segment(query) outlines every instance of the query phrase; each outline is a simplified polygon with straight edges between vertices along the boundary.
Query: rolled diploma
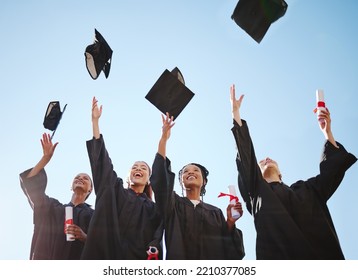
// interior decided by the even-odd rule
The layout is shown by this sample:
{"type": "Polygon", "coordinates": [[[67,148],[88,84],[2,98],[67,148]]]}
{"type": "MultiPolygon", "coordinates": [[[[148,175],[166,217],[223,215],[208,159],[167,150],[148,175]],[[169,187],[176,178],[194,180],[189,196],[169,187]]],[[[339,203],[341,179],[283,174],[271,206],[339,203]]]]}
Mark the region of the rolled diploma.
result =
{"type": "MultiPolygon", "coordinates": [[[[65,209],[65,223],[66,229],[69,225],[73,224],[73,207],[69,206],[66,206],[65,209]]],[[[74,235],[72,234],[66,234],[66,240],[69,241],[74,241],[75,239],[74,235]]]]}
{"type": "MultiPolygon", "coordinates": [[[[235,185],[229,185],[228,187],[230,195],[237,197],[235,187],[235,185]]],[[[232,217],[235,219],[240,217],[240,212],[233,208],[231,208],[232,217]]],[[[236,204],[236,200],[235,199],[231,199],[230,202],[230,204],[234,205],[236,204]]]]}
{"type": "MultiPolygon", "coordinates": [[[[319,89],[317,90],[316,91],[316,95],[317,111],[317,115],[321,114],[320,113],[320,111],[326,111],[326,109],[324,99],[324,94],[323,90],[319,89]]],[[[321,118],[319,118],[319,121],[321,122],[325,121],[321,118]]]]}

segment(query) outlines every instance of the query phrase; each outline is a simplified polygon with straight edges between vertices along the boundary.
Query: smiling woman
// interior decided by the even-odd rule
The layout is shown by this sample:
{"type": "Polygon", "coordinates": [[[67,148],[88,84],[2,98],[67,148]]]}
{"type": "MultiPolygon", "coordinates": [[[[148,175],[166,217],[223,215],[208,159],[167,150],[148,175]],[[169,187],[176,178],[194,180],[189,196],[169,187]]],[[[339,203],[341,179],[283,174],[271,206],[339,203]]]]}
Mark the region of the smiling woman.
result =
{"type": "Polygon", "coordinates": [[[98,107],[96,98],[92,99],[92,115],[93,139],[87,141],[87,146],[92,172],[96,197],[95,211],[93,219],[89,229],[87,242],[82,255],[82,259],[107,259],[144,260],[150,257],[151,247],[155,247],[158,256],[155,257],[161,258],[162,254],[161,241],[163,232],[162,227],[162,221],[155,203],[151,200],[151,188],[149,184],[150,168],[144,161],[138,161],[134,163],[130,171],[128,181],[128,188],[124,188],[122,179],[118,177],[113,168],[113,164],[105,146],[104,139],[100,132],[99,125],[99,119],[102,114],[102,106],[98,107]]]}
{"type": "Polygon", "coordinates": [[[186,192],[186,196],[191,200],[200,201],[200,196],[202,197],[205,195],[206,191],[205,187],[208,181],[207,176],[208,178],[209,172],[204,166],[196,163],[191,163],[184,166],[179,172],[179,182],[182,187],[186,192]],[[198,180],[198,184],[194,184],[192,183],[198,180]]]}
{"type": "Polygon", "coordinates": [[[136,161],[133,165],[129,173],[129,175],[127,179],[128,187],[130,188],[138,194],[145,193],[152,201],[152,188],[149,181],[149,177],[151,174],[151,170],[149,166],[146,162],[142,161],[136,161]]]}
{"type": "Polygon", "coordinates": [[[93,189],[93,183],[90,176],[88,174],[84,173],[78,173],[80,174],[76,175],[73,181],[71,190],[76,193],[80,192],[84,192],[87,194],[86,199],[88,198],[91,193],[93,189]]]}
{"type": "Polygon", "coordinates": [[[58,143],[53,144],[50,135],[44,133],[41,142],[43,150],[43,155],[39,162],[32,168],[27,170],[20,174],[20,180],[21,186],[34,212],[34,231],[33,235],[30,255],[30,259],[41,260],[59,260],[80,259],[81,254],[88,235],[86,235],[93,212],[93,209],[85,202],[92,190],[92,182],[89,175],[81,173],[76,176],[73,181],[71,190],[73,193],[70,203],[66,204],[60,203],[57,199],[49,197],[45,192],[47,184],[47,176],[44,168],[50,161],[58,143]],[[69,205],[72,210],[72,215],[70,224],[64,230],[65,221],[65,210],[69,205]],[[65,234],[73,234],[74,238],[71,243],[66,241],[65,234]]]}
{"type": "Polygon", "coordinates": [[[207,177],[209,173],[205,167],[196,163],[191,163],[184,166],[179,173],[179,180],[182,187],[186,192],[185,196],[181,197],[174,192],[174,181],[175,175],[171,170],[171,163],[166,154],[166,145],[171,133],[171,130],[174,125],[173,118],[167,113],[166,117],[162,116],[162,134],[158,146],[158,151],[155,157],[153,165],[153,172],[150,179],[153,185],[157,203],[164,218],[165,231],[166,259],[177,260],[183,260],[187,259],[198,260],[204,260],[208,259],[223,260],[232,259],[241,260],[245,255],[241,230],[235,228],[235,223],[239,217],[234,218],[231,213],[231,209],[242,210],[241,202],[227,207],[227,221],[220,208],[204,202],[199,198],[205,195],[205,187],[208,181],[207,177]]]}

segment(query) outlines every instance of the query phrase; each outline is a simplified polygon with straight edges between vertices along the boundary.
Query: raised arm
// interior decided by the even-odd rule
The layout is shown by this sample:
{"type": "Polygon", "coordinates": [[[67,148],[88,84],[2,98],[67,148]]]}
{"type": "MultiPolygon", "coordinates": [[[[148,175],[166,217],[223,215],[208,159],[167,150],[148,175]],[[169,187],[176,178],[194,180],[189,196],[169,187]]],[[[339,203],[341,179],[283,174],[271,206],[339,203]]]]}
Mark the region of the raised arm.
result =
{"type": "Polygon", "coordinates": [[[42,136],[41,143],[43,151],[43,155],[40,160],[31,170],[28,174],[27,177],[28,178],[32,177],[36,175],[48,164],[51,159],[58,144],[58,142],[57,141],[54,145],[52,142],[51,138],[49,134],[44,133],[42,136]]]}
{"type": "Polygon", "coordinates": [[[319,125],[320,128],[326,140],[328,140],[331,144],[337,148],[339,148],[333,136],[333,134],[331,130],[331,119],[329,110],[321,110],[319,115],[317,115],[317,119],[322,119],[325,121],[318,121],[319,125]]]}
{"type": "Polygon", "coordinates": [[[240,125],[238,126],[242,126],[242,122],[241,120],[240,113],[239,108],[240,110],[241,105],[244,95],[242,95],[238,98],[240,99],[236,99],[235,92],[235,85],[233,84],[230,88],[230,98],[232,109],[232,113],[233,119],[240,125]]]}
{"type": "Polygon", "coordinates": [[[268,184],[263,178],[257,162],[255,153],[248,126],[245,120],[241,119],[239,111],[244,95],[241,95],[239,99],[236,99],[235,94],[235,86],[233,85],[230,89],[230,96],[232,107],[232,112],[234,120],[234,125],[232,129],[237,148],[237,154],[236,161],[238,172],[238,182],[240,193],[246,204],[248,210],[252,215],[255,208],[251,207],[259,202],[259,191],[263,185],[268,184]]]}
{"type": "Polygon", "coordinates": [[[162,116],[162,134],[158,146],[158,151],[156,154],[152,167],[152,173],[150,179],[151,184],[155,195],[156,203],[165,220],[171,215],[174,204],[174,195],[173,191],[174,187],[174,182],[175,174],[171,170],[171,165],[170,161],[166,156],[166,143],[170,136],[171,129],[174,125],[173,119],[167,112],[166,116],[162,116]]]}
{"type": "Polygon", "coordinates": [[[319,115],[317,115],[317,119],[323,119],[323,121],[319,122],[319,126],[324,136],[327,141],[324,146],[324,148],[321,156],[320,169],[320,174],[313,180],[318,180],[319,183],[315,182],[316,190],[326,201],[331,197],[338,187],[343,179],[346,171],[350,168],[350,166],[356,162],[357,158],[352,154],[346,151],[344,147],[341,143],[336,142],[333,136],[331,129],[331,122],[330,113],[327,109],[327,111],[321,111],[319,115]]]}
{"type": "Polygon", "coordinates": [[[101,117],[102,111],[102,104],[98,109],[98,100],[94,97],[93,96],[92,105],[92,120],[93,136],[95,139],[99,139],[100,138],[99,119],[101,117]]]}
{"type": "Polygon", "coordinates": [[[31,169],[25,171],[20,174],[20,185],[24,193],[25,194],[32,209],[35,209],[35,205],[37,205],[38,210],[40,206],[45,206],[47,202],[51,203],[50,200],[51,200],[45,193],[46,188],[47,184],[47,177],[46,173],[44,169],[53,156],[55,149],[58,143],[52,144],[51,137],[49,134],[44,133],[42,136],[41,143],[43,151],[43,155],[38,163],[31,169]]]}
{"type": "Polygon", "coordinates": [[[173,121],[173,115],[171,118],[167,112],[165,117],[163,114],[162,117],[162,122],[163,124],[162,129],[162,133],[158,146],[158,154],[160,154],[165,160],[166,156],[166,144],[169,138],[170,138],[171,130],[175,123],[173,121]]]}

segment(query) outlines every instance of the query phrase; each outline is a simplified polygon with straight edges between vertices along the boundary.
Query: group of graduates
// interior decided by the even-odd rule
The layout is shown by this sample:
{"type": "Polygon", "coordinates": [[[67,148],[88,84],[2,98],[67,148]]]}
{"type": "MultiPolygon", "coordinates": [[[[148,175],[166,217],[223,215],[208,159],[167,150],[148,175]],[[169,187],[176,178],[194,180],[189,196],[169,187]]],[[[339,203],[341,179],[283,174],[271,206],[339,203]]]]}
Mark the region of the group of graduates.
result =
{"type": "MultiPolygon", "coordinates": [[[[151,259],[184,260],[188,259],[199,260],[213,259],[220,260],[242,260],[245,255],[243,232],[234,224],[240,218],[231,214],[232,209],[243,212],[241,203],[229,204],[226,210],[226,219],[220,208],[203,202],[209,173],[203,165],[196,163],[189,163],[180,170],[178,176],[184,194],[180,195],[174,191],[175,174],[171,170],[171,160],[167,157],[166,146],[175,122],[170,113],[162,114],[162,133],[152,166],[143,161],[133,163],[126,181],[117,176],[99,127],[99,120],[102,114],[102,108],[94,96],[92,103],[92,118],[93,138],[86,142],[92,176],[81,172],[73,180],[71,202],[64,204],[46,195],[47,177],[44,169],[51,159],[58,143],[53,143],[49,134],[44,133],[41,140],[43,156],[36,165],[20,174],[20,184],[33,210],[34,230],[31,247],[30,259],[53,260],[65,259],[102,260],[142,260],[151,259]],[[65,206],[73,206],[73,223],[65,226],[65,206]],[[94,189],[96,196],[94,209],[85,201],[94,189]],[[66,241],[66,234],[73,234],[75,241],[66,241]]],[[[239,190],[248,211],[254,218],[256,233],[256,258],[260,260],[284,260],[345,259],[326,203],[343,180],[344,173],[358,160],[334,139],[331,129],[331,118],[328,110],[322,111],[317,115],[319,126],[326,140],[322,155],[319,175],[305,180],[301,180],[289,186],[284,183],[277,163],[269,157],[257,162],[246,120],[241,120],[240,109],[244,95],[236,98],[234,84],[230,90],[233,125],[232,131],[237,147],[236,159],[239,190]]]]}

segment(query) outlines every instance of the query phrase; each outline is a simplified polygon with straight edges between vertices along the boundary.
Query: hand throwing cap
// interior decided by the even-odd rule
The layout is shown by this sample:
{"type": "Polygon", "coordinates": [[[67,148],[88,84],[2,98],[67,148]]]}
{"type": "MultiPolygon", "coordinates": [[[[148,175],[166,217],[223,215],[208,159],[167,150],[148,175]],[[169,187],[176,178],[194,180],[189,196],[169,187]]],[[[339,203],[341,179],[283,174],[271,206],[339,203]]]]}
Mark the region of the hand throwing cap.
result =
{"type": "Polygon", "coordinates": [[[149,101],[156,107],[165,115],[167,111],[171,117],[172,115],[174,120],[175,120],[190,101],[194,95],[192,91],[185,86],[185,82],[182,74],[176,66],[171,72],[166,69],[159,78],[153,86],[145,97],[149,101]]]}
{"type": "Polygon", "coordinates": [[[45,128],[50,130],[54,132],[53,133],[51,137],[51,140],[54,135],[59,123],[66,108],[67,104],[64,107],[63,111],[61,113],[60,102],[58,101],[53,101],[49,103],[49,104],[46,111],[43,124],[45,128]]]}
{"type": "Polygon", "coordinates": [[[239,26],[246,32],[258,43],[260,43],[272,23],[274,22],[285,14],[288,6],[284,0],[240,0],[237,4],[233,13],[231,17],[236,23],[239,26]]]}
{"type": "Polygon", "coordinates": [[[93,80],[97,79],[103,69],[106,78],[108,78],[110,70],[112,54],[113,52],[109,45],[100,33],[95,29],[95,39],[93,44],[86,47],[85,54],[86,67],[93,80]]]}

